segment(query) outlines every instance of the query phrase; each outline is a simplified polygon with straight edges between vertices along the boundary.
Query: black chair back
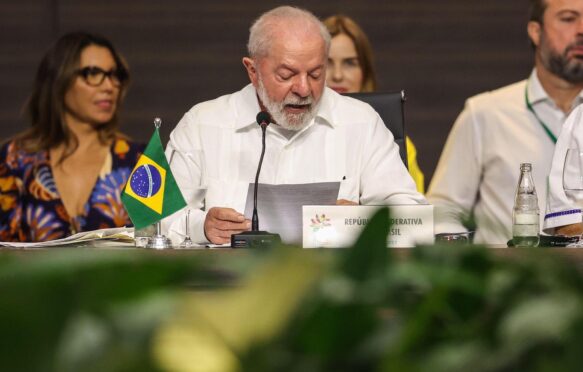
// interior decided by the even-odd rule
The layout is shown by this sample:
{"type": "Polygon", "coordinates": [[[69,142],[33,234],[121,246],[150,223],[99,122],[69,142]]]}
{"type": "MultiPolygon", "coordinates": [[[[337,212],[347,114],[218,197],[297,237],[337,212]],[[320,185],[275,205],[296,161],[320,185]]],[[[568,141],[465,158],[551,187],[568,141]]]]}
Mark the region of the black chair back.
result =
{"type": "Polygon", "coordinates": [[[405,93],[402,89],[401,91],[393,92],[350,93],[345,95],[358,99],[367,103],[379,114],[385,125],[392,133],[399,147],[401,159],[408,169],[407,153],[405,141],[405,126],[404,113],[405,93]]]}

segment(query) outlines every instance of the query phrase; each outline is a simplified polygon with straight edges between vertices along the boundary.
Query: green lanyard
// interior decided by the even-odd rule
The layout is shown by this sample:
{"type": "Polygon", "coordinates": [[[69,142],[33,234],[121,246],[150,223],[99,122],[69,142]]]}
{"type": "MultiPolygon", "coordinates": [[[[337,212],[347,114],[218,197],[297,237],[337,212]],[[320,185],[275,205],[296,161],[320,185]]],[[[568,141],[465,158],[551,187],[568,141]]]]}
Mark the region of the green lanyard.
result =
{"type": "Polygon", "coordinates": [[[528,95],[528,84],[527,82],[525,89],[525,100],[527,109],[533,114],[548,136],[552,141],[555,145],[557,141],[557,138],[540,118],[536,112],[534,110],[531,103],[530,103],[528,95]]]}

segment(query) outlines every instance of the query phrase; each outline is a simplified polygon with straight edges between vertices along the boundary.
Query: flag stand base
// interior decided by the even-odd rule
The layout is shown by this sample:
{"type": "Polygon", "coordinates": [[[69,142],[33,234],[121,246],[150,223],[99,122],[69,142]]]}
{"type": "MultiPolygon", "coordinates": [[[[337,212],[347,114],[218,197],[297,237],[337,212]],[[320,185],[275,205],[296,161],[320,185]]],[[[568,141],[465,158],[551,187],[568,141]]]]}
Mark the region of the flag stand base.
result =
{"type": "Polygon", "coordinates": [[[166,249],[171,248],[172,243],[171,243],[170,239],[163,235],[155,235],[151,237],[150,237],[146,246],[146,248],[159,249],[166,249]]]}
{"type": "Polygon", "coordinates": [[[159,221],[155,223],[156,233],[148,239],[148,244],[147,242],[146,248],[159,249],[166,249],[171,248],[172,244],[171,240],[162,234],[161,229],[161,222],[159,221]]]}

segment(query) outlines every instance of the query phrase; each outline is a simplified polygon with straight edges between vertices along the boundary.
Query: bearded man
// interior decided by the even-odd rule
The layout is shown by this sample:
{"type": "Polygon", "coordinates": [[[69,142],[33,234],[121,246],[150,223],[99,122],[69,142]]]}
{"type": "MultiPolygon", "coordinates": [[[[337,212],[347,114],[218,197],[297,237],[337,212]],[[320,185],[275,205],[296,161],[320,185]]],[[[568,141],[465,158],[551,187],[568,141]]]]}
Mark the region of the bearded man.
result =
{"type": "Polygon", "coordinates": [[[532,163],[534,180],[537,191],[541,216],[541,227],[546,203],[546,180],[549,173],[557,138],[569,113],[582,102],[583,74],[583,0],[531,0],[527,31],[534,50],[534,69],[528,79],[496,90],[478,95],[467,100],[465,107],[452,128],[428,192],[428,199],[435,207],[435,233],[468,231],[463,221],[472,220],[476,225],[475,243],[504,244],[511,238],[512,211],[520,170],[520,163],[532,163]]]}
{"type": "MultiPolygon", "coordinates": [[[[325,86],[326,70],[330,36],[326,28],[313,14],[301,9],[285,6],[276,8],[260,16],[251,27],[248,45],[249,56],[242,59],[251,83],[238,92],[196,105],[184,116],[172,133],[167,151],[175,177],[191,209],[190,230],[193,241],[202,244],[209,243],[220,244],[229,243],[231,235],[250,229],[250,223],[243,214],[248,186],[254,179],[261,150],[262,132],[255,119],[259,111],[268,111],[274,124],[267,126],[266,137],[267,147],[259,182],[271,184],[299,184],[342,181],[338,198],[339,204],[411,204],[426,203],[424,197],[417,192],[414,184],[399,156],[398,146],[377,113],[369,106],[357,100],[339,95],[325,86]]],[[[184,234],[184,211],[168,218],[162,223],[172,241],[179,241],[184,234]]]]}

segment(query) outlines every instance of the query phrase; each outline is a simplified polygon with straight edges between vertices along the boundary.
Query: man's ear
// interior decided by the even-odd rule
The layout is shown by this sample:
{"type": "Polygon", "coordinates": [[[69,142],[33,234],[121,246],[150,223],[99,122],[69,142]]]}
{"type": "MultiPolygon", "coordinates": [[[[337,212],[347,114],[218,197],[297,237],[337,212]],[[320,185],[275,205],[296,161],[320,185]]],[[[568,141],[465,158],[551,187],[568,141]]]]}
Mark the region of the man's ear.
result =
{"type": "Polygon", "coordinates": [[[527,32],[532,43],[537,47],[539,47],[542,28],[540,23],[535,21],[529,21],[527,25],[527,32]]]}
{"type": "Polygon", "coordinates": [[[258,76],[256,68],[255,61],[249,57],[245,57],[241,60],[244,66],[247,71],[249,78],[252,84],[256,87],[258,86],[258,76]]]}

